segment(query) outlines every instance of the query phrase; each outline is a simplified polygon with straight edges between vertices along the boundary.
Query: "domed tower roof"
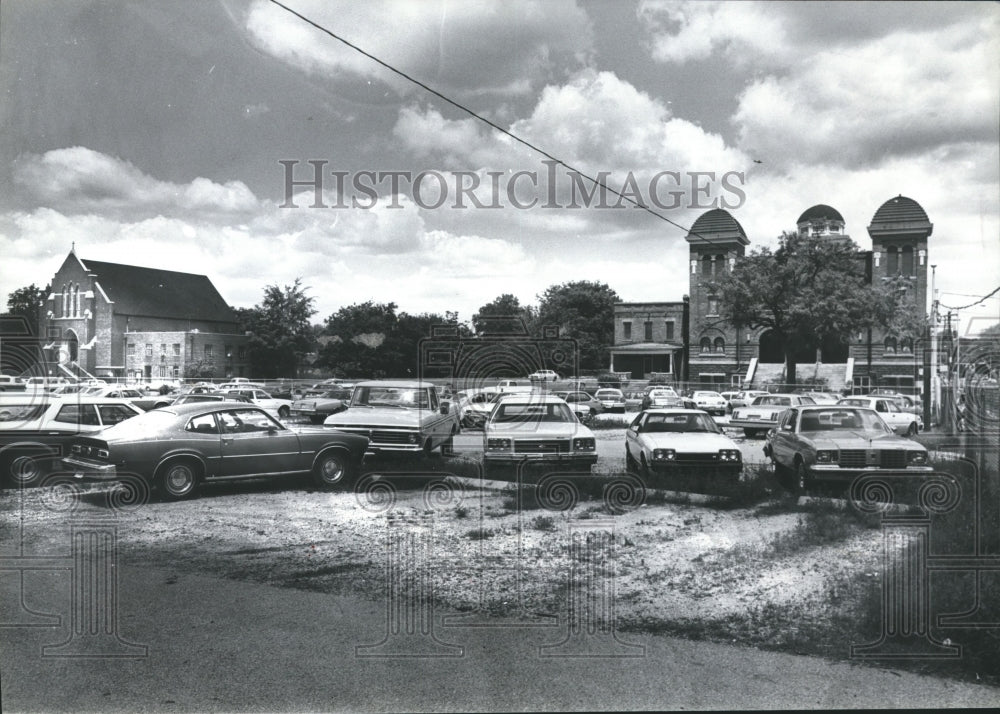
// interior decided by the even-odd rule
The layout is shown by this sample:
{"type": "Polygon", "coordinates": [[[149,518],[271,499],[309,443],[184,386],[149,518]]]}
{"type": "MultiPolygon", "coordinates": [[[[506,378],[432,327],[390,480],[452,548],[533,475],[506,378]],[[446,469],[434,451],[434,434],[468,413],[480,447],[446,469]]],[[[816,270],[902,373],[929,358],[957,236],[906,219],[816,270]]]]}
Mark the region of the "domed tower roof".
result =
{"type": "Polygon", "coordinates": [[[924,209],[913,199],[900,195],[883,203],[875,213],[868,228],[868,233],[874,238],[876,234],[883,236],[895,235],[922,234],[928,236],[932,233],[933,227],[924,209]]]}
{"type": "Polygon", "coordinates": [[[705,212],[695,221],[686,237],[687,241],[692,244],[716,244],[737,242],[745,246],[750,242],[740,223],[726,210],[717,208],[705,212]]]}
{"type": "Polygon", "coordinates": [[[830,206],[825,204],[817,204],[806,210],[797,220],[797,224],[801,224],[805,222],[822,221],[837,221],[844,225],[844,220],[841,214],[837,210],[830,206]]]}

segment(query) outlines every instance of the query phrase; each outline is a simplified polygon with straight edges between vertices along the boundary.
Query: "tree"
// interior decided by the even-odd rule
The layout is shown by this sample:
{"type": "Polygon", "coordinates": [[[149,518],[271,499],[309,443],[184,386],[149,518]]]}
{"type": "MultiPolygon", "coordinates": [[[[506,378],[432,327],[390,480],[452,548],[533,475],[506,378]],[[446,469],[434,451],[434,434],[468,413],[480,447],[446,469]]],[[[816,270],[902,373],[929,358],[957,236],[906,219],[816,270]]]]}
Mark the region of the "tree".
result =
{"type": "Polygon", "coordinates": [[[450,312],[443,316],[433,313],[414,315],[396,312],[396,303],[376,303],[368,302],[342,307],[327,319],[324,332],[327,338],[317,362],[338,376],[351,377],[366,375],[377,377],[415,377],[420,373],[419,354],[420,339],[432,336],[434,327],[445,324],[456,325],[459,337],[470,335],[468,327],[459,323],[457,313],[450,312]]]}
{"type": "Polygon", "coordinates": [[[23,316],[27,321],[32,335],[38,337],[38,318],[39,304],[45,297],[47,290],[38,287],[32,283],[31,285],[17,289],[9,294],[7,305],[7,314],[23,316]]]}
{"type": "Polygon", "coordinates": [[[236,310],[242,328],[249,333],[248,356],[253,374],[262,377],[276,377],[295,376],[302,357],[313,348],[315,341],[309,319],[316,311],[313,305],[315,299],[305,294],[308,288],[301,285],[301,279],[297,278],[293,285],[281,288],[273,284],[265,288],[263,302],[253,308],[236,310]]]}
{"type": "Polygon", "coordinates": [[[784,232],[775,251],[765,247],[758,248],[736,263],[734,270],[709,284],[718,294],[721,320],[741,328],[770,330],[785,355],[786,383],[795,384],[795,355],[805,349],[816,349],[826,338],[848,340],[852,334],[875,326],[888,327],[894,320],[903,321],[902,301],[894,283],[871,285],[865,275],[865,267],[856,244],[849,240],[832,240],[827,237],[801,236],[794,232],[784,232]]]}
{"type": "Polygon", "coordinates": [[[620,300],[617,293],[606,284],[590,281],[575,281],[551,286],[539,297],[537,326],[559,326],[560,337],[574,340],[576,345],[579,369],[604,369],[609,362],[609,353],[614,337],[614,304],[620,300]]]}
{"type": "Polygon", "coordinates": [[[537,315],[531,306],[522,306],[518,298],[511,294],[503,294],[492,301],[480,307],[476,315],[472,319],[473,327],[477,335],[490,334],[508,334],[517,335],[527,333],[532,335],[537,315]]]}

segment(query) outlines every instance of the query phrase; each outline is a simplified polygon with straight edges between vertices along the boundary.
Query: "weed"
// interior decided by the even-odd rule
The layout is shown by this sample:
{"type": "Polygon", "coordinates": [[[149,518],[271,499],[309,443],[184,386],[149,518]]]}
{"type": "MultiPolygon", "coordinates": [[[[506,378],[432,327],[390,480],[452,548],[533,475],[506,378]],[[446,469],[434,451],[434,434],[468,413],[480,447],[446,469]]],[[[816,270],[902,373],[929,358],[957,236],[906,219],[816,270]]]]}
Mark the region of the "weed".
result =
{"type": "Polygon", "coordinates": [[[458,505],[454,507],[453,511],[455,518],[460,519],[464,519],[468,517],[469,511],[468,507],[462,505],[458,505]]]}
{"type": "Polygon", "coordinates": [[[467,538],[471,540],[483,540],[496,536],[497,530],[479,527],[468,530],[464,535],[467,538]]]}
{"type": "Polygon", "coordinates": [[[540,515],[533,518],[531,522],[532,528],[542,531],[554,531],[556,528],[556,523],[554,518],[548,515],[540,515]]]}

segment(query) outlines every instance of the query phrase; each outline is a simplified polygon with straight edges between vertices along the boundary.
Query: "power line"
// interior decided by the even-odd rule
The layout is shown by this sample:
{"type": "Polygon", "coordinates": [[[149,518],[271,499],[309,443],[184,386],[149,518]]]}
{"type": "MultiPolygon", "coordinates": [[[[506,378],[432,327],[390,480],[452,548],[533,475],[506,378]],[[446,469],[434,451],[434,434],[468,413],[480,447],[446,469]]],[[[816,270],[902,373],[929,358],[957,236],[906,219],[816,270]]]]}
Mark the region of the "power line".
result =
{"type": "Polygon", "coordinates": [[[956,307],[940,304],[940,307],[950,310],[963,310],[974,306],[984,302],[992,297],[1000,291],[1000,286],[999,286],[988,294],[983,296],[978,300],[967,305],[956,307]]]}
{"type": "Polygon", "coordinates": [[[270,2],[385,68],[430,93],[521,144],[627,201],[635,206],[681,230],[701,238],[711,246],[717,243],[672,220],[608,185],[601,180],[579,170],[460,103],[450,98],[439,91],[368,52],[308,17],[290,8],[277,0],[270,0],[270,2]]]}

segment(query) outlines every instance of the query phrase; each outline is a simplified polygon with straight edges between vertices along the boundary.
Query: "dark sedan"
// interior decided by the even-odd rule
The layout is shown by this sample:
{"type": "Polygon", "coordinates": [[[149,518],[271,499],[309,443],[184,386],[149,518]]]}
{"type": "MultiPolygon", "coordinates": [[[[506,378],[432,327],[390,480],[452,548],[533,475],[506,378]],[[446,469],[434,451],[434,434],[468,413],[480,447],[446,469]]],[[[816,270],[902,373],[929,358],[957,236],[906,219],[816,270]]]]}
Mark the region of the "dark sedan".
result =
{"type": "Polygon", "coordinates": [[[201,483],[256,477],[274,477],[311,472],[318,487],[331,488],[348,483],[357,473],[368,445],[367,437],[316,427],[287,428],[259,407],[233,402],[210,402],[173,406],[151,411],[103,431],[93,438],[79,438],[72,444],[69,457],[63,460],[64,468],[82,479],[115,481],[135,475],[147,481],[167,499],[175,500],[193,496],[201,483]]]}

